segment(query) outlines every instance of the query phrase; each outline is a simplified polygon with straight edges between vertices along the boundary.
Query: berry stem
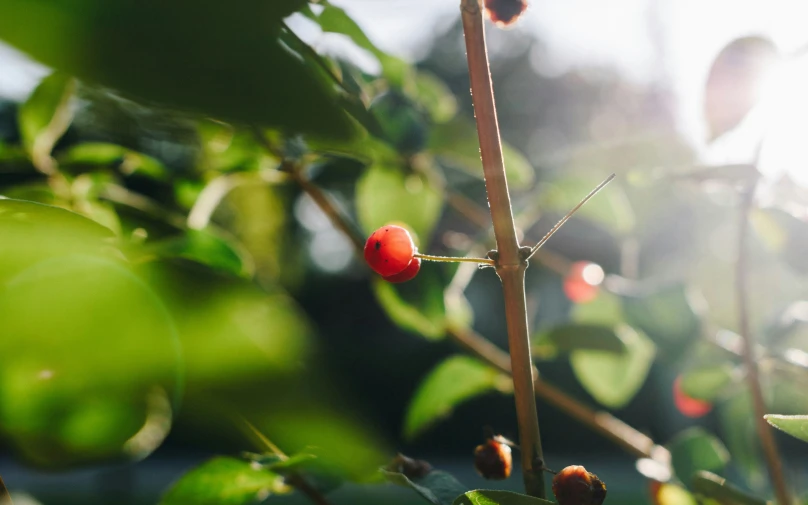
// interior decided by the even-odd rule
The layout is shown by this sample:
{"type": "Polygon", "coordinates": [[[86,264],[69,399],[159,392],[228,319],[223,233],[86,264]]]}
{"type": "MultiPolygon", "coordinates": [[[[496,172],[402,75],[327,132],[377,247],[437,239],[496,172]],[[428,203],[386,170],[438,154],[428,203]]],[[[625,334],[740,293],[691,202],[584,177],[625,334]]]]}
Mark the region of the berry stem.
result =
{"type": "Polygon", "coordinates": [[[546,493],[543,472],[534,463],[543,459],[534,388],[533,366],[530,348],[524,282],[524,275],[527,263],[520,255],[506,177],[485,40],[483,11],[479,0],[461,0],[460,4],[471,86],[471,91],[477,125],[486,188],[498,251],[497,272],[502,282],[505,302],[509,345],[521,450],[521,461],[525,488],[528,495],[545,499],[546,493]]]}
{"type": "Polygon", "coordinates": [[[484,264],[492,266],[496,264],[493,260],[485,258],[463,257],[456,257],[438,256],[416,253],[413,257],[428,261],[441,262],[466,263],[473,263],[484,264]]]}

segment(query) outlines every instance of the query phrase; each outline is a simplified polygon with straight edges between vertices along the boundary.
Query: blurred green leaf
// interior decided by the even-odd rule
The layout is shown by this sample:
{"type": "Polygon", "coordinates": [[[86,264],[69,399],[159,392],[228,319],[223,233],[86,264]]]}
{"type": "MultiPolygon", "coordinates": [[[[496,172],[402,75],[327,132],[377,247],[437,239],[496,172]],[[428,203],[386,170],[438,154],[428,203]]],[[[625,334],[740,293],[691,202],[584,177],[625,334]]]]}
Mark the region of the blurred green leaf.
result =
{"type": "Polygon", "coordinates": [[[381,132],[386,140],[400,151],[407,154],[416,153],[424,148],[428,134],[428,126],[424,115],[414,102],[400,91],[393,89],[385,92],[376,97],[371,104],[370,111],[376,119],[381,128],[381,132]]]}
{"type": "MultiPolygon", "coordinates": [[[[20,108],[18,114],[18,121],[23,144],[37,166],[41,168],[44,160],[48,159],[56,143],[66,131],[72,119],[73,112],[69,102],[75,93],[76,84],[74,79],[62,73],[56,72],[41,81],[29,98],[20,108]]],[[[0,36],[2,36],[2,28],[0,28],[0,36]]],[[[0,13],[4,10],[0,6],[0,13]]]]}
{"type": "Polygon", "coordinates": [[[601,290],[595,299],[586,303],[575,304],[571,310],[570,319],[577,324],[586,325],[593,325],[611,327],[615,327],[621,324],[625,324],[620,297],[604,290],[601,290]]]}
{"type": "Polygon", "coordinates": [[[693,483],[693,487],[696,493],[717,500],[720,504],[737,505],[768,505],[772,502],[750,495],[727,483],[725,479],[712,473],[705,471],[701,471],[694,476],[693,483]]]}
{"type": "Polygon", "coordinates": [[[644,293],[637,296],[626,296],[622,297],[624,314],[628,323],[644,332],[660,349],[660,357],[669,361],[674,361],[683,355],[688,349],[691,344],[699,339],[701,332],[701,323],[691,304],[686,290],[686,286],[679,284],[670,286],[651,293],[644,293]]]}
{"type": "Polygon", "coordinates": [[[747,184],[760,177],[760,173],[755,165],[749,164],[729,164],[725,165],[715,165],[694,167],[693,169],[686,172],[673,174],[674,179],[700,183],[722,183],[734,186],[738,184],[747,184]]]}
{"type": "Polygon", "coordinates": [[[720,403],[719,414],[721,422],[723,437],[734,463],[742,472],[750,487],[756,488],[765,484],[765,472],[760,444],[755,425],[754,414],[751,397],[746,390],[742,390],[720,403]]]}
{"type": "Polygon", "coordinates": [[[512,383],[509,377],[473,358],[465,356],[454,356],[447,359],[434,368],[420,384],[408,408],[404,428],[405,437],[412,439],[439,420],[449,416],[456,406],[474,397],[491,391],[510,392],[512,388],[512,383]]]}
{"type": "Polygon", "coordinates": [[[475,490],[469,491],[458,497],[453,503],[453,505],[547,505],[555,503],[551,501],[524,495],[508,491],[490,490],[475,490]]]}
{"type": "Polygon", "coordinates": [[[161,162],[151,157],[114,144],[99,142],[87,142],[70,147],[58,157],[59,162],[61,167],[66,168],[73,166],[94,168],[99,167],[114,167],[119,169],[124,175],[141,174],[160,180],[165,179],[167,175],[167,169],[161,162]]]}
{"type": "MultiPolygon", "coordinates": [[[[586,204],[577,212],[577,216],[602,224],[607,229],[626,234],[635,228],[637,220],[634,209],[622,185],[613,181],[612,183],[586,204]]],[[[568,212],[605,179],[605,175],[594,171],[569,173],[548,183],[539,196],[537,204],[544,212],[551,211],[556,212],[559,218],[568,212]]]]}
{"type": "MultiPolygon", "coordinates": [[[[483,174],[482,164],[479,151],[479,140],[475,124],[459,116],[448,122],[434,125],[431,130],[428,147],[433,153],[446,163],[482,180],[483,174]]],[[[514,148],[503,142],[503,152],[506,174],[509,186],[515,189],[525,189],[532,186],[535,176],[535,172],[526,158],[514,148]]]]}
{"type": "Polygon", "coordinates": [[[422,266],[422,270],[416,278],[406,283],[400,284],[392,284],[378,277],[374,277],[372,284],[372,290],[377,300],[392,321],[404,330],[410,331],[430,339],[440,339],[445,335],[447,322],[444,302],[444,285],[436,274],[425,272],[422,266]]]}
{"type": "Polygon", "coordinates": [[[800,440],[808,442],[808,416],[804,415],[787,415],[767,414],[764,417],[769,424],[779,429],[800,440]]]}
{"type": "Polygon", "coordinates": [[[457,108],[457,101],[454,95],[446,84],[433,74],[423,71],[418,71],[415,77],[414,88],[413,92],[407,93],[422,106],[429,114],[431,120],[435,123],[446,123],[456,116],[457,108]]]}
{"type": "Polygon", "coordinates": [[[676,476],[689,487],[695,474],[700,470],[721,471],[729,461],[730,457],[728,451],[720,440],[700,428],[691,428],[679,434],[668,444],[668,448],[671,452],[671,461],[676,476]]]}
{"type": "Polygon", "coordinates": [[[751,217],[751,221],[753,228],[768,247],[775,252],[794,270],[798,273],[804,275],[808,273],[808,223],[783,210],[772,208],[756,210],[751,217]]]}
{"type": "Polygon", "coordinates": [[[238,276],[249,277],[254,273],[254,265],[248,254],[244,251],[232,240],[210,230],[187,230],[179,237],[166,239],[152,243],[144,249],[144,253],[157,255],[163,258],[182,258],[194,261],[238,276]]]}
{"type": "Polygon", "coordinates": [[[600,403],[611,408],[619,408],[625,406],[634,396],[644,383],[655,354],[655,347],[649,339],[629,326],[623,325],[614,329],[626,346],[626,351],[623,355],[602,351],[573,351],[570,355],[570,361],[575,375],[584,388],[600,403]]]}
{"type": "Polygon", "coordinates": [[[386,471],[388,470],[380,470],[388,481],[398,485],[408,487],[417,492],[420,496],[433,505],[453,505],[455,498],[466,491],[466,487],[459,482],[450,474],[446,472],[438,470],[434,470],[419,478],[410,478],[401,473],[386,471]]]}
{"type": "Polygon", "coordinates": [[[440,215],[443,203],[441,191],[432,187],[425,177],[415,173],[405,174],[403,170],[391,166],[375,165],[365,172],[358,182],[356,190],[356,205],[359,221],[363,229],[369,234],[381,226],[392,223],[400,223],[415,233],[416,244],[425,248],[440,215]]]}
{"type": "Polygon", "coordinates": [[[285,482],[283,477],[253,463],[229,457],[216,457],[185,474],[166,494],[159,504],[164,505],[244,505],[264,500],[270,495],[290,493],[291,489],[285,482]]]}
{"type": "Polygon", "coordinates": [[[338,105],[338,91],[331,76],[327,76],[307,51],[297,51],[281,40],[282,18],[305,5],[305,0],[272,1],[238,0],[234,3],[184,0],[156,2],[85,0],[81,2],[38,0],[9,0],[0,5],[0,37],[45,64],[89,81],[121,90],[139,98],[236,122],[274,126],[297,132],[348,139],[358,131],[338,105]]]}
{"type": "Polygon", "coordinates": [[[677,485],[668,483],[664,483],[660,487],[656,494],[654,503],[660,505],[698,505],[698,502],[693,495],[683,488],[677,485]]]}
{"type": "Polygon", "coordinates": [[[680,384],[683,392],[688,396],[695,399],[705,401],[713,401],[721,394],[724,389],[732,383],[735,375],[733,372],[734,368],[728,364],[720,364],[718,365],[709,365],[691,369],[684,372],[680,384]]]}
{"type": "Polygon", "coordinates": [[[626,346],[614,329],[605,326],[574,324],[569,324],[555,327],[541,333],[535,337],[535,346],[540,354],[554,355],[558,353],[565,353],[580,350],[604,351],[613,353],[622,354],[626,352],[626,346]]]}

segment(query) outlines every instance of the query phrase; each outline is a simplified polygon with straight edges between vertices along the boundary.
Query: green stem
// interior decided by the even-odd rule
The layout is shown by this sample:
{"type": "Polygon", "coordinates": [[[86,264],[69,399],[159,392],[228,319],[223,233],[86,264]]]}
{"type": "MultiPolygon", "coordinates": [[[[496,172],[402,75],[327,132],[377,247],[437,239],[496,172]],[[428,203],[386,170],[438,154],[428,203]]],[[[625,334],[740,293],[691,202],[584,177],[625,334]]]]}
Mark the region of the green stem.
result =
{"type": "Polygon", "coordinates": [[[438,262],[467,263],[471,263],[484,264],[492,266],[496,264],[493,260],[485,258],[463,257],[457,257],[437,256],[417,253],[413,256],[422,260],[438,262]]]}

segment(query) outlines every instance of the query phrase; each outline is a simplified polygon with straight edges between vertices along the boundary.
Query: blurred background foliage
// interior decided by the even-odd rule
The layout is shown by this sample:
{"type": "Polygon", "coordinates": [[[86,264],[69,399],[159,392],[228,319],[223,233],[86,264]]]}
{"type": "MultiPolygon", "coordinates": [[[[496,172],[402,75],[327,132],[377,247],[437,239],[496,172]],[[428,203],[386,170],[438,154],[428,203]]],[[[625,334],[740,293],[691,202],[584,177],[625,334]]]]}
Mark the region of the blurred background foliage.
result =
{"type": "MultiPolygon", "coordinates": [[[[154,503],[181,471],[217,453],[164,495],[163,504],[186,503],[204,487],[208,504],[227,494],[238,503],[291,492],[289,477],[303,473],[321,491],[378,480],[377,469],[399,451],[457,466],[468,484],[481,484],[470,472],[470,455],[486,426],[516,438],[509,379],[490,364],[458,353],[457,332],[473,330],[506,348],[504,312],[497,278],[491,269],[427,263],[414,281],[394,286],[372,276],[355,251],[356,242],[384,223],[407,225],[422,251],[440,255],[482,255],[493,247],[460,27],[455,13],[414,64],[380,48],[338,3],[294,1],[172,2],[5,0],[0,6],[0,39],[43,65],[41,80],[22,97],[0,100],[0,384],[1,471],[12,490],[21,490],[4,470],[14,461],[36,469],[97,472],[99,485],[88,491],[75,484],[26,489],[45,503],[154,503]],[[133,474],[168,460],[167,476],[136,485],[133,474]],[[345,219],[338,227],[323,208],[325,201],[345,219]],[[267,438],[290,457],[268,456],[267,438]]],[[[553,51],[534,30],[489,31],[492,66],[514,212],[525,244],[531,244],[610,172],[619,176],[550,241],[528,270],[528,303],[540,376],[578,401],[612,412],[668,449],[671,457],[638,464],[555,406],[540,401],[540,421],[550,467],[589,462],[609,485],[610,499],[678,505],[695,501],[690,491],[710,496],[710,480],[692,480],[700,470],[731,477],[742,490],[767,494],[739,352],[733,271],[736,249],[738,187],[758,177],[762,164],[720,151],[739,143],[763,143],[763,159],[777,160],[778,136],[731,137],[748,130],[754,84],[777,49],[767,38],[744,38],[721,51],[706,83],[706,122],[720,154],[698,147],[681,131],[667,80],[638,81],[609,66],[593,64],[551,74],[534,62],[553,51]],[[646,494],[646,477],[665,483],[646,494]]],[[[750,298],[767,400],[773,414],[808,412],[805,296],[808,259],[805,190],[790,167],[776,178],[767,173],[754,214],[750,298]]],[[[410,500],[376,487],[349,486],[343,500],[410,500]]],[[[805,462],[786,444],[790,473],[801,476],[805,462]]],[[[53,477],[16,472],[31,482],[53,477]]]]}

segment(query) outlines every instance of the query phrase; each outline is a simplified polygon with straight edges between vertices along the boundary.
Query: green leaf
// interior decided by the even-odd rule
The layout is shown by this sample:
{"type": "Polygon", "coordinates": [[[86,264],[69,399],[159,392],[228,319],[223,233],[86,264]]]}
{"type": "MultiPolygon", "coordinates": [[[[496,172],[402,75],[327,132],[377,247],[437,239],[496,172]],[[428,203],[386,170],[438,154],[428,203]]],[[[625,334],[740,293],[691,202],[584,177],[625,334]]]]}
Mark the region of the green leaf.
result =
{"type": "Polygon", "coordinates": [[[682,391],[688,396],[695,399],[706,401],[712,401],[722,393],[726,387],[733,383],[735,376],[733,367],[728,364],[721,364],[698,367],[687,371],[682,374],[681,385],[682,391]]]}
{"type": "Polygon", "coordinates": [[[808,223],[783,210],[773,208],[757,210],[751,217],[751,221],[753,228],[769,248],[775,252],[796,272],[803,275],[808,274],[808,223]]]}
{"type": "Polygon", "coordinates": [[[285,494],[291,491],[285,483],[283,477],[253,463],[229,457],[216,457],[185,474],[166,494],[160,503],[164,505],[244,505],[260,501],[273,494],[285,494]]]}
{"type": "Polygon", "coordinates": [[[668,448],[671,452],[671,462],[676,475],[682,482],[689,486],[694,475],[700,470],[721,471],[729,461],[730,457],[726,448],[720,440],[700,428],[691,428],[679,434],[668,444],[668,448]]]}
{"type": "Polygon", "coordinates": [[[428,112],[431,119],[434,123],[444,123],[455,117],[457,110],[457,101],[454,95],[446,84],[438,78],[432,74],[424,71],[418,71],[415,77],[414,91],[408,94],[415,100],[428,112]]]}
{"type": "Polygon", "coordinates": [[[407,154],[416,153],[423,149],[427,136],[427,128],[426,118],[422,112],[411,99],[399,91],[392,89],[377,96],[370,106],[370,110],[380,127],[383,138],[401,152],[407,154]]]}
{"type": "Polygon", "coordinates": [[[600,403],[611,408],[619,408],[624,406],[633,398],[644,382],[654,358],[655,350],[653,343],[646,337],[629,326],[623,325],[614,328],[626,346],[626,353],[620,355],[603,351],[575,351],[571,353],[570,360],[574,373],[584,388],[600,403]]]}
{"type": "Polygon", "coordinates": [[[751,488],[761,487],[765,482],[765,472],[760,444],[757,434],[751,396],[746,390],[743,390],[721,402],[719,412],[723,436],[734,464],[738,466],[751,488]]]}
{"type": "Polygon", "coordinates": [[[513,388],[509,377],[473,358],[465,356],[454,356],[445,360],[432,370],[420,385],[409,405],[404,428],[405,437],[412,439],[439,420],[449,416],[457,405],[474,397],[492,391],[508,392],[513,388]]]}
{"type": "Polygon", "coordinates": [[[654,503],[660,505],[698,505],[698,503],[694,496],[685,489],[677,485],[669,483],[663,483],[660,487],[656,494],[654,503]]]}
{"type": "Polygon", "coordinates": [[[450,474],[444,471],[434,470],[422,477],[410,479],[402,473],[392,472],[383,469],[381,471],[387,480],[395,484],[411,488],[427,501],[434,505],[452,505],[456,497],[466,491],[466,487],[459,482],[450,474]]]}
{"type": "Polygon", "coordinates": [[[737,505],[771,505],[766,500],[750,495],[727,483],[725,479],[712,473],[705,471],[701,471],[694,476],[693,483],[693,487],[696,493],[717,500],[720,504],[737,505]]]}
{"type": "Polygon", "coordinates": [[[369,234],[380,227],[394,222],[403,224],[416,234],[416,243],[424,249],[440,216],[443,203],[442,193],[431,186],[426,178],[418,174],[405,174],[403,170],[395,167],[380,165],[375,165],[364,173],[357,183],[356,194],[356,205],[359,221],[363,229],[369,234]]]}
{"type": "Polygon", "coordinates": [[[431,339],[440,339],[445,335],[447,323],[443,296],[444,286],[436,275],[425,272],[422,266],[422,270],[416,278],[406,283],[400,284],[392,284],[378,277],[374,278],[371,286],[375,297],[390,319],[401,328],[431,339]]]}
{"type": "MultiPolygon", "coordinates": [[[[483,179],[483,172],[479,149],[479,140],[475,124],[459,116],[450,121],[432,127],[427,147],[446,164],[462,170],[475,177],[483,179]]],[[[531,187],[535,178],[535,172],[526,158],[514,148],[507,143],[503,143],[503,152],[506,174],[509,186],[515,189],[525,189],[531,187]]],[[[586,195],[587,191],[580,196],[586,195]]]]}
{"type": "Polygon", "coordinates": [[[72,119],[73,112],[70,103],[76,88],[75,80],[60,72],[55,72],[41,81],[29,98],[19,109],[18,118],[20,132],[24,146],[36,165],[42,169],[43,163],[47,163],[54,146],[68,128],[72,119]]]}
{"type": "Polygon", "coordinates": [[[45,64],[88,81],[121,90],[132,96],[167,106],[187,110],[230,121],[279,127],[291,131],[347,139],[358,133],[356,128],[338,104],[339,92],[332,78],[314,61],[309,48],[296,47],[283,40],[282,18],[306,4],[303,0],[282,1],[236,0],[229,2],[182,0],[159,2],[84,0],[79,2],[40,0],[8,0],[0,4],[0,37],[45,64]]]}
{"type": "Polygon", "coordinates": [[[507,491],[491,490],[475,490],[469,491],[458,497],[453,503],[453,505],[548,505],[555,503],[551,501],[542,499],[507,491]]]}
{"type": "Polygon", "coordinates": [[[602,290],[594,300],[586,303],[575,304],[571,310],[570,319],[577,324],[588,325],[594,325],[610,327],[614,327],[625,323],[620,298],[612,293],[602,290]]]}
{"type": "Polygon", "coordinates": [[[701,323],[690,302],[685,286],[678,284],[661,289],[653,293],[646,293],[636,296],[623,296],[623,308],[627,323],[644,332],[660,349],[660,357],[669,361],[674,361],[683,355],[692,343],[698,340],[701,332],[701,323]]]}
{"type": "Polygon", "coordinates": [[[808,442],[808,416],[804,415],[785,415],[767,414],[764,417],[769,424],[779,429],[800,440],[808,442]]]}
{"type": "Polygon", "coordinates": [[[540,354],[553,355],[557,353],[566,353],[580,350],[603,351],[619,354],[626,353],[626,346],[614,329],[605,326],[569,324],[552,328],[542,333],[536,337],[536,346],[540,354]]]}
{"type": "Polygon", "coordinates": [[[88,142],[73,146],[60,155],[58,159],[61,167],[77,166],[82,167],[117,167],[126,175],[137,173],[147,175],[160,181],[167,176],[167,169],[161,162],[147,155],[141,154],[116,144],[97,142],[88,142]]]}
{"type": "MultiPolygon", "coordinates": [[[[613,182],[577,212],[578,217],[588,219],[602,225],[607,229],[626,234],[635,228],[637,220],[634,209],[624,189],[621,184],[613,182]]],[[[586,172],[569,173],[548,183],[539,196],[537,202],[542,212],[554,211],[560,217],[564,215],[575,206],[604,179],[606,174],[590,170],[586,172]]]]}
{"type": "Polygon", "coordinates": [[[151,244],[143,250],[147,254],[155,254],[161,257],[168,258],[174,257],[188,259],[238,276],[249,277],[254,272],[254,267],[251,257],[237,243],[221,235],[209,230],[188,230],[179,237],[162,240],[151,244]]]}

